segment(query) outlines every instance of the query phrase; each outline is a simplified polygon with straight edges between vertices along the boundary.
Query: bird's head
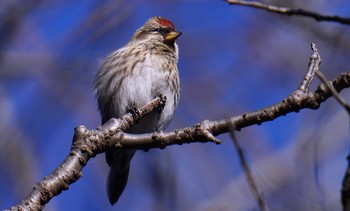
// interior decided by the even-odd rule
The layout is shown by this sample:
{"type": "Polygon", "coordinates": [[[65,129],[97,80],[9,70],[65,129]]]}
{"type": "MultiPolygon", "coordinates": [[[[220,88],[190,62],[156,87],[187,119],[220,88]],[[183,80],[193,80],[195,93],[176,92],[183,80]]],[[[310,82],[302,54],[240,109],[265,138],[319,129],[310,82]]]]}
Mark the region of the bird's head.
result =
{"type": "Polygon", "coordinates": [[[149,41],[153,40],[162,42],[166,44],[171,47],[174,47],[176,39],[182,34],[182,33],[178,31],[177,32],[175,27],[172,22],[164,18],[159,16],[155,16],[146,21],[146,23],[136,31],[132,38],[132,41],[141,41],[139,40],[149,41]]]}

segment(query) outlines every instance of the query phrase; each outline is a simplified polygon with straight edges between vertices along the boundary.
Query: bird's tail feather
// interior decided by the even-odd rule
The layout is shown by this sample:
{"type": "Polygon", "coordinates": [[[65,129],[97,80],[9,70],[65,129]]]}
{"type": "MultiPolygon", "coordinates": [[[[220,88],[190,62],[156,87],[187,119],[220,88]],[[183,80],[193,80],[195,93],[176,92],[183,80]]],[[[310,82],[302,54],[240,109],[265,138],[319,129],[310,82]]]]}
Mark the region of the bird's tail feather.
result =
{"type": "Polygon", "coordinates": [[[111,151],[106,153],[106,156],[107,160],[111,167],[109,173],[107,180],[107,193],[109,201],[112,205],[116,203],[124,190],[126,186],[128,180],[130,164],[132,158],[135,152],[135,150],[117,150],[115,151],[111,151]]]}

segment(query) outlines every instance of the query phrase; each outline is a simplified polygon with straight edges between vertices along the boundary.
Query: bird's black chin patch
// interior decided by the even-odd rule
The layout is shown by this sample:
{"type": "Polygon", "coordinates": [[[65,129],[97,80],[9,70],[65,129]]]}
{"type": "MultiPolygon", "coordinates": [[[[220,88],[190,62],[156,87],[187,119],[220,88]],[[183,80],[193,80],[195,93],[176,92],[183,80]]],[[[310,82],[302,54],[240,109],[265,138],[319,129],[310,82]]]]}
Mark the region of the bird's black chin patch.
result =
{"type": "Polygon", "coordinates": [[[164,39],[164,44],[165,44],[170,47],[170,48],[175,49],[175,41],[165,40],[164,39]]]}

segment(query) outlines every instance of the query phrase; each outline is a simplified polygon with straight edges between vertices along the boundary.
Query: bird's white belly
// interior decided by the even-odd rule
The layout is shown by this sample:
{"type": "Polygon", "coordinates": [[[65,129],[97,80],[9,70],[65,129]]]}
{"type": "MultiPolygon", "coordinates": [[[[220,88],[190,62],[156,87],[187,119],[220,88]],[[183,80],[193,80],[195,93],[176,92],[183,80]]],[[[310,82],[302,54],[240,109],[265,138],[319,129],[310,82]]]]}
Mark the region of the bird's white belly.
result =
{"type": "Polygon", "coordinates": [[[173,115],[175,109],[174,106],[175,106],[173,102],[168,102],[173,99],[175,92],[171,91],[167,81],[166,74],[163,70],[159,70],[155,65],[148,64],[147,58],[144,63],[140,65],[140,63],[135,66],[135,70],[139,70],[132,72],[134,73],[125,79],[121,88],[125,90],[118,93],[123,93],[124,95],[119,97],[121,101],[121,105],[120,109],[124,109],[123,113],[127,113],[130,108],[130,104],[134,107],[139,108],[143,106],[155,98],[161,95],[166,97],[168,100],[165,105],[162,111],[160,113],[157,109],[151,113],[143,118],[128,132],[135,133],[140,133],[151,132],[163,129],[170,121],[173,115]],[[142,67],[137,67],[141,65],[142,67]]]}

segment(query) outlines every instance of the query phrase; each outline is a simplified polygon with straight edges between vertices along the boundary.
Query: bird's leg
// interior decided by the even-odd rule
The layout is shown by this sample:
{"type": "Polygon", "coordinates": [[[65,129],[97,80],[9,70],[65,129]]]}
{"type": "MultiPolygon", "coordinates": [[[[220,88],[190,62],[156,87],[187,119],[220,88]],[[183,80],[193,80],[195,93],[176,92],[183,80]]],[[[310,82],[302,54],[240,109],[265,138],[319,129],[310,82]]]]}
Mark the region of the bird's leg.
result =
{"type": "Polygon", "coordinates": [[[155,96],[158,97],[162,100],[161,101],[157,108],[158,108],[158,112],[161,113],[162,113],[163,110],[165,106],[167,98],[161,94],[159,96],[155,96]]]}

